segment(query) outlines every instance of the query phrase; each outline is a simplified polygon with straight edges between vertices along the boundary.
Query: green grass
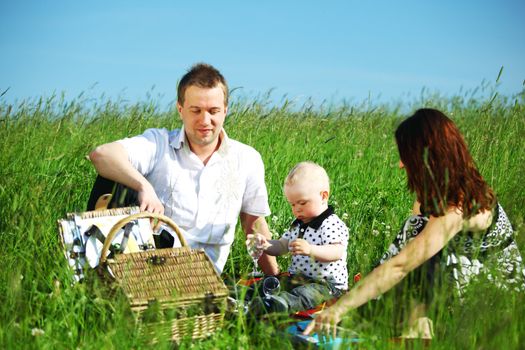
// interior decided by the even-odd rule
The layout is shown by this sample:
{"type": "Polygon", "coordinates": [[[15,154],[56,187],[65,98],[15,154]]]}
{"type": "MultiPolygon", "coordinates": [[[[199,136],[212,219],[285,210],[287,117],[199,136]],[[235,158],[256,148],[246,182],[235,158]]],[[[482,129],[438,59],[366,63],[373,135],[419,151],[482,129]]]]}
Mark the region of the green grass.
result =
{"type": "MultiPolygon", "coordinates": [[[[56,221],[68,212],[83,211],[95,176],[95,171],[85,157],[96,145],[140,133],[148,127],[178,128],[180,122],[174,111],[161,112],[152,100],[131,105],[121,101],[93,100],[81,96],[70,102],[55,96],[47,99],[24,101],[13,107],[0,100],[0,317],[0,347],[57,349],[148,348],[148,340],[138,335],[133,317],[122,297],[109,297],[95,278],[91,283],[72,286],[58,237],[56,221]],[[38,328],[43,334],[33,334],[38,328]]],[[[522,183],[525,173],[525,104],[523,93],[512,100],[498,97],[480,98],[473,93],[448,98],[425,94],[418,100],[402,105],[369,106],[368,103],[336,106],[293,106],[285,99],[280,106],[271,107],[264,101],[234,100],[226,124],[229,136],[255,147],[262,155],[266,168],[266,178],[273,215],[267,219],[276,235],[280,235],[289,225],[292,214],[282,194],[281,186],[285,175],[294,164],[303,160],[316,161],[327,169],[332,185],[331,201],[340,217],[344,216],[351,233],[348,260],[350,274],[367,273],[389,243],[410,211],[413,196],[407,191],[405,174],[397,168],[398,157],[393,135],[396,126],[404,116],[400,111],[429,106],[440,108],[453,118],[463,132],[481,173],[494,189],[514,225],[521,250],[525,245],[525,190],[522,183]]],[[[525,314],[524,294],[500,292],[480,283],[461,306],[451,311],[443,306],[437,314],[435,324],[437,336],[431,347],[437,349],[515,349],[524,347],[525,327],[520,320],[525,314]]],[[[264,322],[249,324],[241,317],[227,321],[223,330],[206,341],[182,343],[181,348],[191,347],[209,349],[291,348],[289,341],[276,333],[275,326],[264,322]]],[[[362,349],[395,348],[387,339],[392,333],[391,307],[370,318],[351,313],[344,324],[359,332],[366,339],[362,349]]],[[[251,262],[246,252],[241,231],[237,237],[225,273],[238,276],[250,271],[251,262]]],[[[162,341],[157,348],[172,348],[170,342],[162,341]]],[[[287,268],[287,258],[279,258],[280,267],[287,268]]]]}

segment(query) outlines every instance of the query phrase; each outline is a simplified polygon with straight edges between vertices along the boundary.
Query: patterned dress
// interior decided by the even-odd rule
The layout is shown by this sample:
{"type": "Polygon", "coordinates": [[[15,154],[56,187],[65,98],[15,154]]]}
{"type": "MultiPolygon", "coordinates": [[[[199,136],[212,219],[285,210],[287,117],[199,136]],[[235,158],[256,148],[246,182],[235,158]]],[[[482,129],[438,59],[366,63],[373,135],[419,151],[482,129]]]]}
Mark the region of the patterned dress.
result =
{"type": "MultiPolygon", "coordinates": [[[[474,277],[483,274],[498,287],[520,291],[525,290],[525,271],[521,255],[514,238],[514,233],[511,223],[499,202],[494,210],[493,222],[483,234],[476,235],[471,232],[458,234],[435,256],[440,256],[439,262],[441,270],[445,272],[445,277],[452,281],[460,296],[464,293],[465,288],[474,277]]],[[[428,218],[422,215],[415,215],[408,218],[402,228],[380,260],[379,265],[383,263],[399,253],[406,244],[420,233],[428,222],[428,218]]]]}

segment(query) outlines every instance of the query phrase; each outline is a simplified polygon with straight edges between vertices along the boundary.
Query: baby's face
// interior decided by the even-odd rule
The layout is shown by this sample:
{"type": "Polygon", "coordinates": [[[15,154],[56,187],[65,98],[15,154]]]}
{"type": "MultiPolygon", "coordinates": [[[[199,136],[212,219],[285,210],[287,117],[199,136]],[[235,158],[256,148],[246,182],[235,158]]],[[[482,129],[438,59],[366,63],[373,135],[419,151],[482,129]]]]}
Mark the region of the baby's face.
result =
{"type": "Polygon", "coordinates": [[[310,221],[325,211],[327,207],[327,194],[326,190],[323,197],[323,191],[312,190],[309,186],[303,186],[299,183],[292,185],[286,185],[284,188],[285,195],[292,209],[294,217],[306,223],[310,221]]]}

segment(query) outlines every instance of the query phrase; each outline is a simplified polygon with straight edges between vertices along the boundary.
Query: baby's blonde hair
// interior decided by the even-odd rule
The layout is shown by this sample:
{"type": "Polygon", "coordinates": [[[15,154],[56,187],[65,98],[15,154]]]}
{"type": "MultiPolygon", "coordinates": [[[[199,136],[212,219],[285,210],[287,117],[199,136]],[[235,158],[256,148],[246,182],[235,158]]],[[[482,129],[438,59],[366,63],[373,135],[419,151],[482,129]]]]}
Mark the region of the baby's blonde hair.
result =
{"type": "Polygon", "coordinates": [[[292,168],[285,179],[284,183],[284,187],[289,186],[295,185],[299,184],[308,186],[314,190],[325,191],[330,192],[330,187],[329,178],[327,173],[324,168],[317,164],[313,162],[309,161],[305,161],[299,163],[292,168]]]}

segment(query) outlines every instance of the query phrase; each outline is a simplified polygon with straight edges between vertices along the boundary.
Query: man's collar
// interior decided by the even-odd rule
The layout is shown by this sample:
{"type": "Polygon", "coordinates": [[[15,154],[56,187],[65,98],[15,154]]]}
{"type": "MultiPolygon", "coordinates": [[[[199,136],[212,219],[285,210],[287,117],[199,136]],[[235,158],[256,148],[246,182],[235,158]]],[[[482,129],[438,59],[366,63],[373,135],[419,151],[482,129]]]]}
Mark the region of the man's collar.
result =
{"type": "Polygon", "coordinates": [[[292,227],[293,227],[297,225],[304,227],[310,227],[316,230],[320,227],[326,218],[335,213],[334,212],[333,208],[330,204],[327,209],[322,213],[318,216],[309,222],[307,223],[302,222],[301,220],[297,219],[292,223],[292,227]]]}
{"type": "Polygon", "coordinates": [[[221,132],[219,135],[220,145],[218,150],[217,151],[219,154],[224,155],[228,154],[230,142],[225,130],[224,131],[224,127],[221,131],[221,132]]]}
{"type": "Polygon", "coordinates": [[[170,141],[170,146],[174,148],[175,149],[181,149],[186,140],[184,126],[181,126],[178,133],[175,132],[171,137],[169,141],[170,141]]]}

